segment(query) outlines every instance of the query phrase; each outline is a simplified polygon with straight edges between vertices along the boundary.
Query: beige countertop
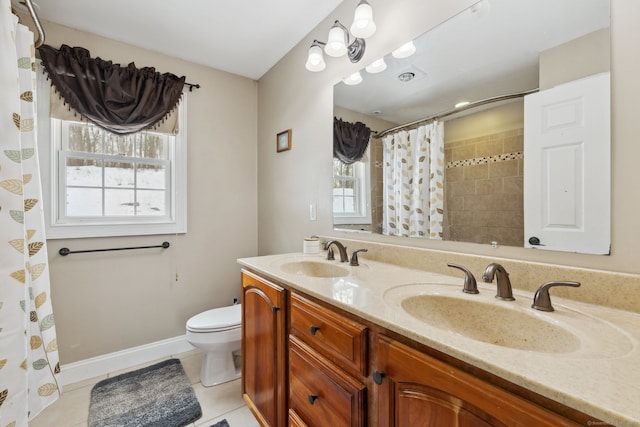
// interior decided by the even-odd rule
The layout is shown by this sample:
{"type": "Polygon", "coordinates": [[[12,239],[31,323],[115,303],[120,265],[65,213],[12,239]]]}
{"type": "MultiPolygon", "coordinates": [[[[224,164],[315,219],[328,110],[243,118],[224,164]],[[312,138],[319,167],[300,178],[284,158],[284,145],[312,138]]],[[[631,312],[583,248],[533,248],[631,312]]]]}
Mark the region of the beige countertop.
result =
{"type": "Polygon", "coordinates": [[[533,293],[513,289],[516,301],[511,302],[495,300],[496,286],[478,281],[479,295],[462,294],[463,275],[453,268],[450,276],[379,262],[361,259],[361,265],[355,268],[338,261],[326,261],[324,255],[287,254],[238,259],[241,265],[354,314],[558,402],[619,427],[640,426],[640,314],[554,297],[551,290],[551,298],[555,311],[549,313],[530,309],[533,293]],[[539,351],[505,347],[469,338],[441,324],[437,326],[420,320],[401,309],[402,300],[410,296],[430,292],[451,295],[455,297],[487,304],[487,321],[500,325],[502,309],[525,311],[527,316],[542,324],[557,325],[577,338],[578,347],[562,348],[566,343],[562,338],[558,349],[539,351]],[[282,267],[285,263],[311,261],[345,269],[342,277],[310,277],[282,267]],[[491,310],[492,306],[501,309],[491,310]]]}

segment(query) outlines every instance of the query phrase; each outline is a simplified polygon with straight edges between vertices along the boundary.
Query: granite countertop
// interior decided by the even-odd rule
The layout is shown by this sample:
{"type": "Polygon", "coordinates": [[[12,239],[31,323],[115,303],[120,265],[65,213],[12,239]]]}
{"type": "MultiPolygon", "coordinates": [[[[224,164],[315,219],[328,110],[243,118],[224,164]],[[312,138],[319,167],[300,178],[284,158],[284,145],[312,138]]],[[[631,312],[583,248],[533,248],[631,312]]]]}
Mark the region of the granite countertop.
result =
{"type": "Polygon", "coordinates": [[[380,262],[361,259],[360,266],[356,267],[337,261],[326,261],[323,255],[293,253],[240,259],[238,264],[363,318],[498,376],[532,391],[616,426],[629,427],[640,425],[640,314],[570,300],[551,296],[555,311],[549,313],[530,309],[534,294],[513,288],[515,302],[499,301],[494,298],[496,285],[478,282],[479,295],[462,294],[463,274],[452,268],[452,275],[442,275],[380,262]],[[491,322],[500,323],[503,308],[521,310],[547,324],[560,326],[577,338],[577,347],[565,348],[567,339],[559,338],[557,349],[538,351],[506,347],[469,338],[445,326],[426,323],[407,313],[401,306],[402,300],[408,296],[430,292],[445,293],[455,297],[493,305],[497,309],[487,313],[491,322]],[[286,263],[308,261],[343,269],[341,277],[311,277],[293,269],[287,269],[286,263]]]}

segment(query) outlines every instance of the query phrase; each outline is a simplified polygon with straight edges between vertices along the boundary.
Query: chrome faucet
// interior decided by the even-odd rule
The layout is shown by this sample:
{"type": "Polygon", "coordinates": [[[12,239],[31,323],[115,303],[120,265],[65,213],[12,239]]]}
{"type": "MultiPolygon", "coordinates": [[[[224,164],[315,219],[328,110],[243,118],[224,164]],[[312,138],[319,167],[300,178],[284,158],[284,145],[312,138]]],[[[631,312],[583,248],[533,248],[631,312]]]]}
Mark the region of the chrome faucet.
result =
{"type": "Polygon", "coordinates": [[[347,262],[349,261],[347,253],[346,248],[343,244],[336,240],[332,240],[327,242],[326,242],[324,247],[328,251],[327,256],[327,260],[335,260],[334,252],[331,246],[334,245],[338,248],[340,255],[340,262],[347,262]]]}
{"type": "Polygon", "coordinates": [[[487,266],[482,277],[484,282],[491,283],[496,275],[497,293],[495,298],[503,300],[510,301],[515,301],[512,292],[512,287],[509,279],[509,275],[506,271],[504,267],[496,263],[492,263],[487,266]]]}

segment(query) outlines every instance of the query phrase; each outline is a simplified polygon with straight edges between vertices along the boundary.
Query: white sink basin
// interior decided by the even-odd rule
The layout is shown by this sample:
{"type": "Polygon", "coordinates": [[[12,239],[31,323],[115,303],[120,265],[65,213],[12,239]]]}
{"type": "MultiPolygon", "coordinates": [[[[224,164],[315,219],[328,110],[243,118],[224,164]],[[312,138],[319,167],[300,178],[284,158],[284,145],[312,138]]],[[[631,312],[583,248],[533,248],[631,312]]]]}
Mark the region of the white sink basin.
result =
{"type": "Polygon", "coordinates": [[[325,278],[330,278],[343,277],[349,275],[349,270],[343,267],[333,264],[326,263],[318,261],[291,261],[280,265],[280,269],[284,272],[290,274],[301,275],[310,277],[325,278]]]}
{"type": "Polygon", "coordinates": [[[494,298],[495,289],[480,289],[480,294],[474,295],[461,292],[462,286],[438,284],[413,284],[395,287],[385,292],[384,299],[387,304],[425,325],[462,336],[469,339],[496,346],[519,350],[587,358],[612,357],[620,356],[632,350],[633,346],[628,336],[618,328],[602,320],[557,303],[553,304],[557,311],[549,313],[531,309],[532,297],[514,292],[517,301],[502,301],[494,298]],[[602,342],[602,336],[606,337],[607,342],[602,342]]]}

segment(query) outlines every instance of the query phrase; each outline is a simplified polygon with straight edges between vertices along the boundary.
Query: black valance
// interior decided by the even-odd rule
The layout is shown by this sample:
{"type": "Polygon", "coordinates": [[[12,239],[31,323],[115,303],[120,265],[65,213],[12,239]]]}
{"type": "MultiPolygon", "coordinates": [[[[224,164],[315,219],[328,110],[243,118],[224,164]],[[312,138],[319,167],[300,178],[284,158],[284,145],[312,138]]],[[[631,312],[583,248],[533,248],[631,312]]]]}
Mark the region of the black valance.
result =
{"type": "Polygon", "coordinates": [[[368,146],[371,130],[362,122],[350,123],[334,117],[334,132],[333,153],[334,157],[346,164],[351,164],[360,160],[363,156],[368,146]]]}
{"type": "Polygon", "coordinates": [[[63,44],[59,50],[44,44],[39,49],[43,65],[56,90],[68,105],[89,121],[111,132],[123,135],[138,132],[153,127],[164,119],[177,105],[180,99],[185,79],[170,73],[159,74],[153,67],[136,68],[134,62],[125,67],[99,58],[91,58],[88,50],[81,47],[70,47],[63,44]]]}

